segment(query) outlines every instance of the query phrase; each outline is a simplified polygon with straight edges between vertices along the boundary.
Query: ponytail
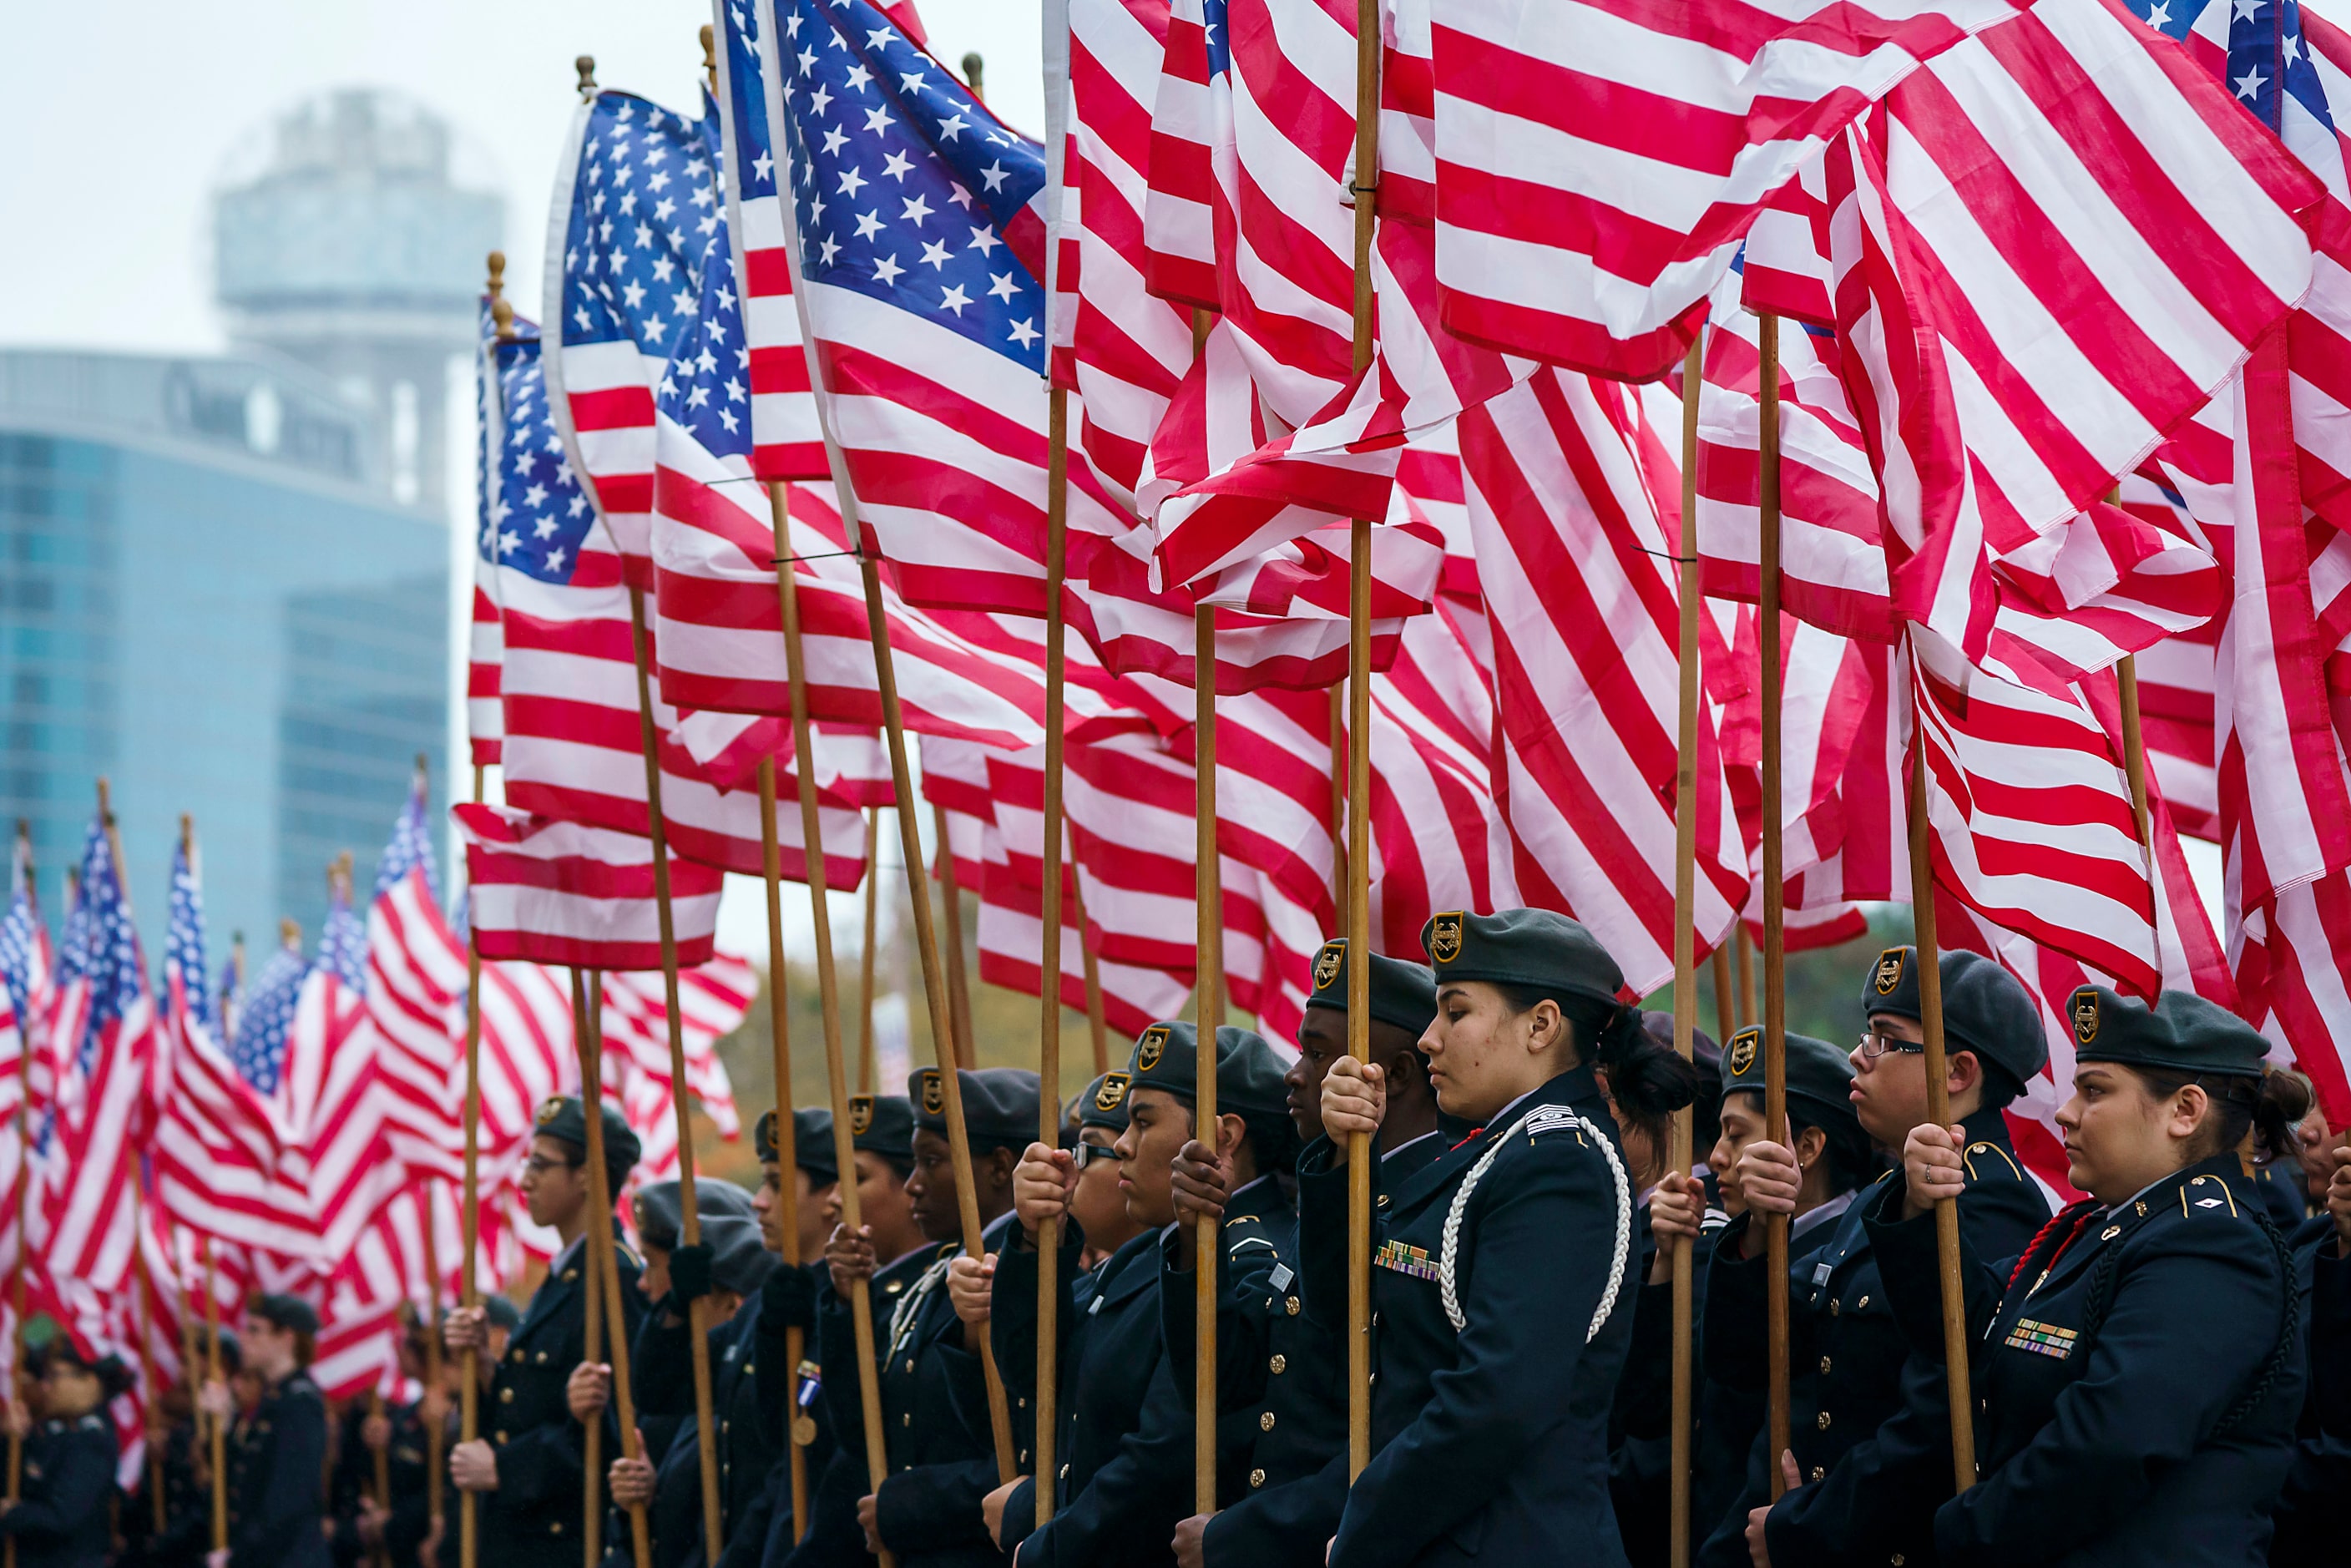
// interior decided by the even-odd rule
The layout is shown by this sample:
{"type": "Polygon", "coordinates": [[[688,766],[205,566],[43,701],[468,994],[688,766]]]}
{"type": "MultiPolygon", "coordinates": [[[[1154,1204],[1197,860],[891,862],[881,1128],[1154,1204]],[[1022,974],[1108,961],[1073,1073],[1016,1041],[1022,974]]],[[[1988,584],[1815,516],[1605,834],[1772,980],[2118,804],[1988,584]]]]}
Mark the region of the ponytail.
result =
{"type": "Polygon", "coordinates": [[[2272,1069],[2257,1076],[2246,1074],[2201,1074],[2147,1067],[2132,1067],[2154,1095],[2166,1099],[2192,1083],[2203,1089],[2211,1106],[2196,1142],[2198,1160],[2239,1148],[2250,1131],[2253,1135],[2255,1158],[2265,1163],[2292,1156],[2297,1150],[2296,1128],[2314,1105],[2311,1087],[2299,1074],[2272,1069]]]}
{"type": "Polygon", "coordinates": [[[1643,1011],[1637,1005],[1600,1002],[1586,997],[1563,997],[1537,987],[1491,982],[1515,1014],[1525,1014],[1544,999],[1552,1000],[1573,1028],[1573,1040],[1583,1062],[1606,1075],[1609,1093],[1629,1122],[1660,1134],[1671,1114],[1695,1102],[1703,1079],[1698,1067],[1647,1030],[1643,1011]]]}

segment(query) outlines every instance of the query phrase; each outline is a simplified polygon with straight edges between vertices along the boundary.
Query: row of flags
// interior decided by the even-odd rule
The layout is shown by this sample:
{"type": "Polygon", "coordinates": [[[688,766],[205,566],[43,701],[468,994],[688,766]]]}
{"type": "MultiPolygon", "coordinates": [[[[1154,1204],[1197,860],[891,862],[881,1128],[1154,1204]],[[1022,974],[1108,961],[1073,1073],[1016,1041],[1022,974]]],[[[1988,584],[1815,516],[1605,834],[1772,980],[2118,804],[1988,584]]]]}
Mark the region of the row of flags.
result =
{"type": "MultiPolygon", "coordinates": [[[[1066,419],[1062,1000],[1081,1005],[1089,957],[1116,1028],[1172,1014],[1196,982],[1196,686],[1213,681],[1223,974],[1229,999],[1281,1039],[1300,1021],[1311,952],[1338,924],[1344,764],[1369,747],[1374,943],[1409,953],[1432,912],[1535,904],[1585,921],[1644,993],[1669,978],[1674,941],[1681,592],[1701,591],[1696,922],[1701,955],[1760,921],[1764,838],[1778,833],[1792,946],[1851,938],[1868,904],[1912,899],[1907,802],[1922,795],[1945,939],[1994,955],[2045,998],[2089,975],[2138,992],[2190,988],[2259,1023],[2351,1121],[2351,491],[2345,152],[2332,116],[2351,38],[2282,0],[1973,0],[1752,8],[1382,5],[1376,170],[1357,169],[1355,6],[1329,0],[1053,0],[1045,22],[1046,135],[1016,131],[925,50],[913,7],[855,0],[714,0],[717,71],[697,118],[605,89],[577,109],[556,184],[542,325],[484,308],[481,544],[472,675],[475,761],[504,766],[506,805],[464,810],[484,953],[622,967],[653,963],[650,727],[683,946],[705,952],[718,874],[758,869],[758,763],[818,795],[821,847],[780,813],[784,874],[857,885],[862,808],[931,809],[939,854],[978,897],[982,977],[1043,990],[1044,625],[1056,405],[1066,419]],[[1780,455],[1782,821],[1761,812],[1761,471],[1767,407],[1780,455]],[[1335,691],[1347,660],[1353,518],[1370,534],[1372,725],[1351,736],[1335,691]],[[920,758],[921,800],[899,800],[882,759],[878,622],[920,758]],[[798,596],[815,755],[794,754],[777,570],[798,596]],[[2229,903],[2217,927],[2190,882],[2183,836],[2222,846],[2229,903]],[[1370,203],[1369,341],[1357,340],[1354,234],[1370,203]],[[2147,781],[2142,829],[2123,713],[2135,701],[2147,781]]],[[[2072,1058],[2053,1008],[2053,1069],[2020,1113],[2046,1121],[2072,1058]]]]}
{"type": "MultiPolygon", "coordinates": [[[[249,978],[210,983],[198,860],[187,837],[172,855],[161,966],[149,963],[104,816],[90,826],[59,939],[52,944],[20,843],[0,946],[0,1275],[26,1286],[28,1303],[141,1368],[141,1385],[116,1405],[127,1476],[138,1470],[149,1370],[160,1385],[178,1376],[181,1328],[201,1320],[207,1281],[232,1324],[255,1288],[303,1294],[323,1316],[318,1376],[331,1394],[351,1394],[394,1375],[401,1313],[452,1299],[458,1283],[468,954],[441,900],[422,777],[395,824],[362,913],[342,874],[313,956],[293,933],[249,978]]],[[[481,1287],[496,1290],[555,1249],[522,1211],[516,1183],[538,1105],[580,1082],[568,978],[533,962],[487,962],[482,967],[481,1287]]],[[[640,1181],[674,1173],[677,1158],[666,1003],[658,977],[613,975],[603,998],[604,1092],[647,1141],[640,1181]]],[[[680,977],[691,1092],[726,1137],[740,1130],[716,1041],[740,1025],[757,985],[747,963],[713,955],[680,977]]]]}

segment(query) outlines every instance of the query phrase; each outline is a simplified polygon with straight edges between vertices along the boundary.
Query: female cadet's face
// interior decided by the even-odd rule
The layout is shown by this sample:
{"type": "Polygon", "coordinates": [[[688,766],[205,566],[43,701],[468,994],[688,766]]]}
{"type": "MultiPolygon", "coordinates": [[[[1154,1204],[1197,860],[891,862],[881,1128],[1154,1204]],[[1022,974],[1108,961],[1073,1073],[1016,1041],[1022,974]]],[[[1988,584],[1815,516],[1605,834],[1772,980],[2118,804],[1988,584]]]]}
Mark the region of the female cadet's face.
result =
{"type": "MultiPolygon", "coordinates": [[[[1092,1155],[1079,1173],[1071,1198],[1071,1210],[1092,1245],[1113,1250],[1137,1232],[1119,1185],[1120,1165],[1116,1159],[1092,1155]]],[[[1086,1148],[1114,1154],[1115,1134],[1107,1127],[1089,1126],[1080,1130],[1080,1141],[1086,1148]]]]}
{"type": "Polygon", "coordinates": [[[1154,1230],[1173,1222],[1176,1217],[1172,1194],[1172,1165],[1178,1152],[1193,1134],[1193,1109],[1165,1090],[1140,1089],[1130,1092],[1128,1126],[1113,1144],[1117,1156],[1117,1188],[1134,1224],[1154,1230]]]}
{"type": "Polygon", "coordinates": [[[914,1168],[904,1186],[914,1218],[925,1237],[935,1241],[954,1240],[960,1233],[959,1198],[951,1149],[946,1138],[933,1130],[918,1129],[913,1142],[914,1168]]]}
{"type": "Polygon", "coordinates": [[[1719,1113],[1719,1135],[1706,1162],[1716,1176],[1726,1211],[1734,1216],[1746,1211],[1742,1189],[1739,1186],[1736,1172],[1740,1157],[1748,1145],[1764,1138],[1761,1094],[1749,1091],[1737,1091],[1724,1095],[1719,1113]]]}
{"type": "Polygon", "coordinates": [[[103,1397],[102,1383],[95,1373],[58,1357],[45,1369],[40,1383],[42,1414],[49,1419],[74,1420],[96,1409],[103,1397]]]}
{"type": "Polygon", "coordinates": [[[1440,988],[1436,1017],[1419,1043],[1429,1062],[1429,1080],[1440,1110],[1455,1117],[1480,1123],[1549,1079],[1562,1065],[1566,1027],[1555,1005],[1546,1000],[1525,1013],[1513,1012],[1495,988],[1480,981],[1451,981],[1440,988]]]}
{"type": "Polygon", "coordinates": [[[638,1280],[638,1290],[648,1302],[657,1302],[670,1291],[669,1250],[640,1240],[641,1270],[638,1280]]]}
{"type": "Polygon", "coordinates": [[[2116,1204],[2189,1163],[2197,1128],[2210,1105],[2201,1087],[2190,1084],[2175,1094],[2158,1096],[2137,1072],[2115,1063],[2093,1062],[2077,1067],[2073,1094],[2054,1115],[2069,1162],[2068,1181],[2105,1204],[2116,1204]]]}

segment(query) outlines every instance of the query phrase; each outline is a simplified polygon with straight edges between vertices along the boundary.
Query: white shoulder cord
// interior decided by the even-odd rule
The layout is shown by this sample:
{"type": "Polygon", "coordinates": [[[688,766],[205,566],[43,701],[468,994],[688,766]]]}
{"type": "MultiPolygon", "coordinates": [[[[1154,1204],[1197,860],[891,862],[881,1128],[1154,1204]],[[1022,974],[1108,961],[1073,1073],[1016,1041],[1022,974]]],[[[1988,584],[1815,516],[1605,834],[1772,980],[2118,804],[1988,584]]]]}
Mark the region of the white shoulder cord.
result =
{"type": "Polygon", "coordinates": [[[1614,1144],[1586,1118],[1567,1106],[1540,1105],[1528,1113],[1489,1147],[1466,1175],[1451,1204],[1444,1228],[1439,1280],[1443,1307],[1457,1333],[1466,1328],[1466,1317],[1458,1302],[1456,1283],[1456,1263],[1461,1223],[1477,1186],[1506,1145],[1524,1131],[1529,1136],[1544,1132],[1573,1129],[1586,1135],[1604,1154],[1612,1174],[1615,1201],[1614,1250],[1607,1283],[1584,1338],[1589,1344],[1611,1316],[1620,1292],[1629,1254],[1632,1198],[1627,1176],[1614,1144]]]}
{"type": "Polygon", "coordinates": [[[941,1258],[926,1270],[911,1291],[907,1291],[895,1305],[890,1319],[888,1349],[883,1357],[884,1362],[894,1358],[914,1327],[921,1301],[945,1280],[956,1253],[941,1258]]]}

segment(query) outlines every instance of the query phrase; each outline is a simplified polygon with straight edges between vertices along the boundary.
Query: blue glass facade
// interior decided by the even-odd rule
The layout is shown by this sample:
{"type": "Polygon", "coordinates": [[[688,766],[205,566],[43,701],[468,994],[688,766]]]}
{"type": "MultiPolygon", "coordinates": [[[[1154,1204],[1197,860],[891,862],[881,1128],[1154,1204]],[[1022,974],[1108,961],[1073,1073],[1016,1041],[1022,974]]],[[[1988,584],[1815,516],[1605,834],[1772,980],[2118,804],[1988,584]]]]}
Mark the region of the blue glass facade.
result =
{"type": "Polygon", "coordinates": [[[449,703],[448,533],[438,517],[393,505],[365,471],[360,426],[303,371],[234,361],[167,361],[97,355],[1,354],[0,371],[0,819],[29,821],[53,923],[59,908],[61,872],[78,852],[99,773],[110,777],[134,903],[147,926],[161,919],[168,862],[180,812],[193,813],[199,834],[215,963],[236,929],[262,945],[282,914],[314,932],[325,908],[325,865],[338,852],[354,852],[363,888],[421,753],[444,779],[449,703]]]}

